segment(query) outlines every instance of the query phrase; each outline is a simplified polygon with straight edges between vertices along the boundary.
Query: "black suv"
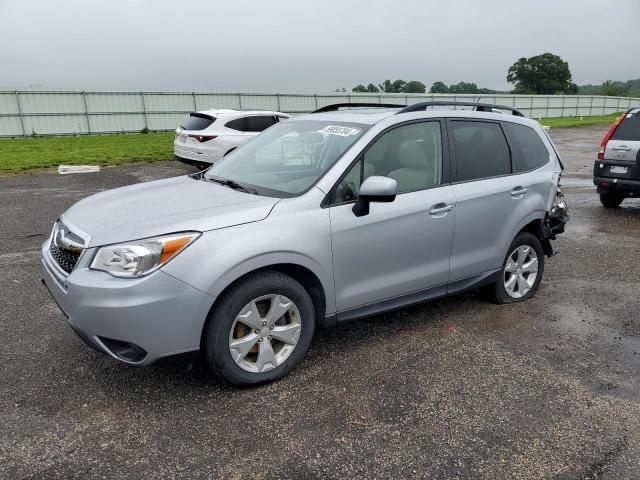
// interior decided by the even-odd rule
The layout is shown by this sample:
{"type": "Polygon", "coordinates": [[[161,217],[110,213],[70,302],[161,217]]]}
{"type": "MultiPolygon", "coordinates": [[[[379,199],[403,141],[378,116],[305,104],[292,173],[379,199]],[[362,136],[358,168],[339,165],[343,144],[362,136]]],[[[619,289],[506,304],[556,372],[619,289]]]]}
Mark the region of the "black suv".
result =
{"type": "Polygon", "coordinates": [[[598,158],[594,166],[594,180],[602,205],[609,208],[618,207],[625,198],[640,196],[640,108],[635,108],[627,111],[618,118],[602,140],[598,158]]]}

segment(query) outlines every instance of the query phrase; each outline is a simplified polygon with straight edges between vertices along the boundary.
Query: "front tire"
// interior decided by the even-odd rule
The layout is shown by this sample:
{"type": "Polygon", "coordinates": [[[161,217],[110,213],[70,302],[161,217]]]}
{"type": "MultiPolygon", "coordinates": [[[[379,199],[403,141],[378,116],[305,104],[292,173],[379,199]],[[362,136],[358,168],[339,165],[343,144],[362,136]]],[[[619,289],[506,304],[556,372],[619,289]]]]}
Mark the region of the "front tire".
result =
{"type": "Polygon", "coordinates": [[[508,304],[527,300],[535,295],[542,279],[544,270],[544,254],[540,240],[529,232],[522,232],[516,236],[509,248],[501,270],[495,283],[487,292],[491,301],[500,304],[508,304]]]}
{"type": "Polygon", "coordinates": [[[314,310],[312,300],[303,286],[290,276],[276,271],[263,271],[241,280],[229,288],[222,296],[210,314],[206,324],[203,339],[203,353],[211,370],[229,383],[237,385],[255,385],[275,380],[284,376],[302,360],[310,345],[315,326],[314,310]]]}
{"type": "Polygon", "coordinates": [[[612,193],[603,193],[599,195],[601,204],[607,208],[618,208],[624,199],[624,197],[618,194],[612,193]]]}

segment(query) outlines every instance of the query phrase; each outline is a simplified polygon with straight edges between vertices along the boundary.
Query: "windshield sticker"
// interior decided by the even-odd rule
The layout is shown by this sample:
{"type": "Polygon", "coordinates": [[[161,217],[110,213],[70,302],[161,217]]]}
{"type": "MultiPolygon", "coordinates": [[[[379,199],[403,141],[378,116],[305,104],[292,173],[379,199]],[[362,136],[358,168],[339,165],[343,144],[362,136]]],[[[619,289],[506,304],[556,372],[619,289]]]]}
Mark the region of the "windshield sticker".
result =
{"type": "Polygon", "coordinates": [[[322,131],[324,134],[335,135],[346,137],[356,134],[361,130],[355,128],[340,126],[330,126],[323,127],[322,131]]]}

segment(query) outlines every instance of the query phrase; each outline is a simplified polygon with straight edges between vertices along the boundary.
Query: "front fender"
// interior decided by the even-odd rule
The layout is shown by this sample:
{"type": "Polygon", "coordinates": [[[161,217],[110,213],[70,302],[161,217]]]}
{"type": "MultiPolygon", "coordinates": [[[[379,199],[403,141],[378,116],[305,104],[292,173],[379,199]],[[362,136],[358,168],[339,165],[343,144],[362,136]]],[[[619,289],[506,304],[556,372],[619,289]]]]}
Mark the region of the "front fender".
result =
{"type": "Polygon", "coordinates": [[[253,271],[280,264],[296,265],[307,269],[317,277],[324,290],[326,302],[326,314],[335,313],[335,303],[333,283],[331,240],[328,210],[316,208],[296,211],[278,216],[273,215],[262,221],[206,232],[163,269],[169,274],[217,299],[221,292],[237,279],[253,271]]]}

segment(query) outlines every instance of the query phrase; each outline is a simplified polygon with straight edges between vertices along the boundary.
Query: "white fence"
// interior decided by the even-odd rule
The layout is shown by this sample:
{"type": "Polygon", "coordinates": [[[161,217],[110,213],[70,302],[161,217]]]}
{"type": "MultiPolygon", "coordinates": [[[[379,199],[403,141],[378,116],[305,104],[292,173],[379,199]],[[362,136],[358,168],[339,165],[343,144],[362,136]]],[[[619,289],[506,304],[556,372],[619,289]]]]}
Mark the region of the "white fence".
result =
{"type": "Polygon", "coordinates": [[[430,94],[265,94],[243,93],[154,92],[64,91],[0,91],[0,137],[13,137],[37,135],[66,135],[137,132],[147,129],[151,131],[163,131],[175,129],[186,114],[192,111],[216,108],[272,110],[293,114],[305,113],[328,104],[355,101],[408,104],[431,100],[471,101],[500,104],[518,108],[527,116],[535,118],[603,115],[622,111],[631,107],[640,107],[640,98],[593,96],[464,95],[430,94]]]}

